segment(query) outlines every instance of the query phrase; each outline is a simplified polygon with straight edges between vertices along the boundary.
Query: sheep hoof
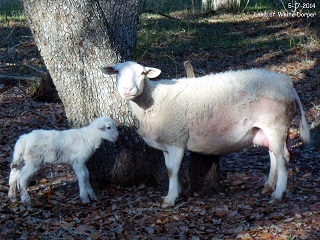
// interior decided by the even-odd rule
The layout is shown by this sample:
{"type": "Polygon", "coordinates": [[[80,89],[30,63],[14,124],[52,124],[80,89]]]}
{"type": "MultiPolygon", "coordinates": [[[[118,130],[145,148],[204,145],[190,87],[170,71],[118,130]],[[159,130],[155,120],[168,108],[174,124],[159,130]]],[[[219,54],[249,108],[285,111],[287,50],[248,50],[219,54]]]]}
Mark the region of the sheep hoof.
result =
{"type": "Polygon", "coordinates": [[[172,204],[167,203],[163,203],[161,206],[161,208],[165,208],[172,207],[172,204]]]}
{"type": "Polygon", "coordinates": [[[281,202],[283,198],[286,194],[286,192],[283,192],[280,194],[276,192],[273,192],[271,196],[271,200],[269,201],[272,201],[276,203],[277,202],[281,202]]]}
{"type": "Polygon", "coordinates": [[[161,208],[165,208],[172,207],[175,205],[174,202],[172,203],[164,201],[162,205],[161,204],[161,208]]]}

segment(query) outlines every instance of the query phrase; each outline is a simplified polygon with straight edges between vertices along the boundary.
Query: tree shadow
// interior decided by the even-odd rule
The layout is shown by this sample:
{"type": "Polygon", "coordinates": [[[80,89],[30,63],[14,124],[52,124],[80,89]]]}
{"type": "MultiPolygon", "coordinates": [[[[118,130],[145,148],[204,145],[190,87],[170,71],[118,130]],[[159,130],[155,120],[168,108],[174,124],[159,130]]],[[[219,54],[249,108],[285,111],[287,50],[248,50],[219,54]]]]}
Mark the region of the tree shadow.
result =
{"type": "MultiPolygon", "coordinates": [[[[299,19],[255,19],[249,18],[239,19],[230,17],[223,20],[217,18],[200,21],[185,20],[175,21],[165,18],[161,18],[142,20],[140,26],[140,31],[136,54],[136,59],[150,63],[163,68],[163,77],[180,77],[184,72],[182,63],[186,60],[191,60],[197,75],[201,75],[213,72],[218,72],[233,69],[239,69],[257,67],[267,67],[273,64],[282,64],[292,62],[295,55],[295,51],[308,40],[308,36],[303,37],[299,32],[302,28],[315,28],[316,24],[311,24],[307,21],[303,21],[299,19]],[[292,33],[288,32],[288,29],[293,29],[292,33]],[[157,55],[156,59],[151,57],[157,55]]],[[[310,54],[318,54],[311,51],[310,54]]]]}
{"type": "Polygon", "coordinates": [[[0,24],[0,33],[1,31],[0,40],[0,74],[6,75],[19,76],[34,76],[38,75],[38,70],[46,70],[45,65],[42,59],[39,51],[32,36],[31,32],[29,28],[25,22],[13,22],[10,26],[8,25],[0,24]]]}

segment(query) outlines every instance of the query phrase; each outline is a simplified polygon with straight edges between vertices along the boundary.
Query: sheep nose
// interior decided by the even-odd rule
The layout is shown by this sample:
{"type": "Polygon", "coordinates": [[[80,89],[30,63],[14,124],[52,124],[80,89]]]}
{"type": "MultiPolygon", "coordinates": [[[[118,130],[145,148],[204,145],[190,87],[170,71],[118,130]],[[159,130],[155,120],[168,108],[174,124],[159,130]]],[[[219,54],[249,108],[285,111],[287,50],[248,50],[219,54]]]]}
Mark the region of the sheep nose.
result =
{"type": "Polygon", "coordinates": [[[122,95],[125,97],[129,97],[134,96],[136,92],[134,87],[123,87],[122,90],[122,95]]]}

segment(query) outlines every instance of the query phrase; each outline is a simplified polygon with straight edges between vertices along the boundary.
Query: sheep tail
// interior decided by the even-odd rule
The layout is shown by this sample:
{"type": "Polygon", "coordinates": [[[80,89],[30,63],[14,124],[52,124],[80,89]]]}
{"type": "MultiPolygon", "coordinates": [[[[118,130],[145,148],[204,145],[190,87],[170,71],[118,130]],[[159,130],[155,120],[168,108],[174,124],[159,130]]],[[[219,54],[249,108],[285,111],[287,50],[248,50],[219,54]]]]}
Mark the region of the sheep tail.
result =
{"type": "Polygon", "coordinates": [[[14,148],[13,159],[10,165],[11,169],[16,168],[23,163],[23,155],[25,150],[26,144],[25,140],[22,135],[16,143],[14,148]]]}
{"type": "Polygon", "coordinates": [[[295,95],[295,99],[296,105],[297,105],[299,109],[298,113],[300,121],[299,125],[300,136],[301,140],[305,143],[309,143],[310,141],[310,130],[308,124],[306,120],[305,115],[300,98],[298,96],[296,91],[294,89],[295,95]]]}

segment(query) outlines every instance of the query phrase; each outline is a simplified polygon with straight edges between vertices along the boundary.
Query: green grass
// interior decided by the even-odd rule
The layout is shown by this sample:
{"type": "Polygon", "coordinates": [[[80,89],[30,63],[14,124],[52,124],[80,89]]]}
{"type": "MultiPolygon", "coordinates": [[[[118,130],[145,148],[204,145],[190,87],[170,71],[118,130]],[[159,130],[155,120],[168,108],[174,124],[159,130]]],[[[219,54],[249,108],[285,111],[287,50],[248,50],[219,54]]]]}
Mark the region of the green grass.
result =
{"type": "Polygon", "coordinates": [[[280,0],[275,3],[275,1],[265,0],[261,0],[259,1],[250,1],[250,3],[248,5],[246,10],[251,11],[264,11],[277,10],[281,9],[282,5],[280,1],[280,0]]]}
{"type": "Polygon", "coordinates": [[[152,10],[154,13],[145,13],[141,14],[140,21],[135,59],[139,60],[157,55],[168,56],[183,54],[189,51],[207,50],[245,51],[249,49],[261,49],[288,50],[296,48],[297,46],[305,44],[308,40],[298,34],[288,34],[285,29],[292,26],[290,23],[291,19],[284,19],[283,22],[265,18],[252,18],[254,12],[262,12],[281,11],[291,0],[274,1],[266,0],[251,0],[246,12],[238,14],[220,14],[216,13],[206,14],[202,14],[199,12],[192,14],[188,9],[190,1],[182,0],[173,1],[167,0],[146,0],[144,5],[145,9],[152,10]],[[164,14],[171,15],[169,17],[164,14]]]}
{"type": "MultiPolygon", "coordinates": [[[[200,0],[194,0],[197,12],[191,14],[191,0],[142,0],[141,9],[141,13],[135,58],[139,60],[145,57],[150,57],[161,52],[161,56],[166,56],[167,59],[171,59],[173,55],[180,55],[189,52],[201,50],[230,50],[235,49],[239,51],[251,48],[265,49],[269,48],[273,49],[280,48],[295,48],[308,41],[301,37],[292,35],[280,34],[281,26],[276,26],[269,28],[264,24],[268,24],[268,20],[258,19],[250,22],[246,17],[254,12],[259,12],[283,9],[291,0],[272,1],[270,0],[250,0],[244,14],[228,15],[214,13],[204,14],[200,13],[201,7],[200,0]],[[145,11],[150,13],[142,13],[145,11]]],[[[0,23],[8,24],[12,21],[25,21],[24,15],[18,0],[0,0],[0,23]]],[[[243,4],[248,0],[242,0],[243,4]]],[[[318,12],[320,7],[316,7],[318,12]]]]}
{"type": "Polygon", "coordinates": [[[192,50],[197,51],[200,49],[205,50],[230,50],[235,49],[239,51],[251,48],[288,48],[293,41],[299,41],[287,35],[278,33],[280,27],[270,28],[264,26],[265,22],[260,20],[256,21],[242,20],[240,16],[236,19],[229,15],[225,15],[217,18],[200,17],[193,19],[175,21],[155,14],[143,14],[141,17],[137,43],[136,60],[156,54],[157,52],[166,51],[165,55],[169,55],[173,52],[178,55],[192,50]]]}
{"type": "MultiPolygon", "coordinates": [[[[141,9],[142,12],[150,10],[157,12],[166,13],[172,13],[178,11],[190,11],[192,6],[191,0],[174,0],[176,1],[168,0],[142,0],[141,9]]],[[[278,10],[283,9],[283,6],[287,7],[288,3],[293,1],[289,0],[280,0],[276,1],[268,0],[239,0],[239,6],[237,6],[239,12],[246,11],[261,11],[278,10]]],[[[201,10],[201,0],[193,0],[194,8],[197,12],[201,10]]]]}
{"type": "MultiPolygon", "coordinates": [[[[168,13],[178,11],[186,10],[190,8],[191,4],[191,0],[146,0],[142,0],[141,5],[141,10],[142,12],[150,10],[163,13],[168,13]]],[[[199,4],[195,4],[199,7],[197,8],[200,8],[199,4]]]]}
{"type": "Polygon", "coordinates": [[[18,0],[0,0],[0,23],[8,23],[11,21],[24,21],[25,19],[24,15],[18,0]]]}

